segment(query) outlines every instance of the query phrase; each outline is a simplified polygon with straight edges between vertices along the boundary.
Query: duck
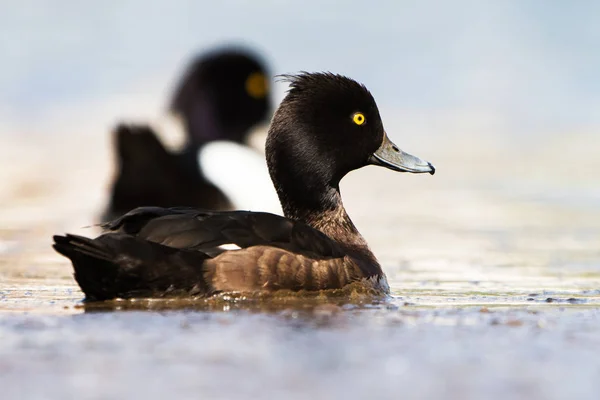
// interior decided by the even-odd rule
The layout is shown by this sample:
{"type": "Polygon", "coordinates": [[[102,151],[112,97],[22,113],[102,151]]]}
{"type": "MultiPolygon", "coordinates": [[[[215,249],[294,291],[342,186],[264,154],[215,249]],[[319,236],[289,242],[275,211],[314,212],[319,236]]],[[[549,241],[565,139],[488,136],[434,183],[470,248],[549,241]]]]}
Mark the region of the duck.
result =
{"type": "Polygon", "coordinates": [[[119,298],[210,297],[225,293],[275,293],[282,290],[317,292],[339,289],[355,283],[366,286],[380,293],[389,293],[388,283],[380,264],[344,208],[339,187],[341,179],[351,171],[370,165],[380,166],[398,172],[435,174],[435,167],[430,163],[403,151],[389,139],[373,96],[365,86],[348,77],[330,72],[302,72],[281,77],[289,86],[287,93],[275,112],[268,131],[265,148],[266,159],[270,175],[283,209],[283,216],[265,212],[204,210],[187,207],[141,207],[103,225],[104,232],[95,239],[71,234],[53,236],[53,248],[72,262],[75,279],[84,293],[86,301],[99,301],[119,298]]]}
{"type": "Polygon", "coordinates": [[[179,206],[190,206],[215,210],[232,210],[236,205],[251,209],[258,207],[252,193],[268,193],[257,201],[269,200],[272,210],[279,211],[277,197],[271,185],[266,165],[261,154],[248,146],[247,140],[252,128],[267,120],[271,113],[269,73],[266,65],[258,55],[243,47],[225,47],[213,50],[201,55],[191,62],[176,88],[169,105],[170,113],[181,120],[185,134],[185,143],[181,151],[171,153],[162,143],[155,129],[149,125],[118,123],[112,132],[114,152],[116,156],[117,172],[110,189],[109,202],[101,218],[104,221],[113,219],[137,207],[151,205],[166,207],[179,206]],[[242,190],[231,184],[231,175],[252,183],[254,190],[242,190]],[[226,164],[219,161],[225,158],[245,160],[245,164],[256,165],[252,170],[234,163],[226,164]]]}

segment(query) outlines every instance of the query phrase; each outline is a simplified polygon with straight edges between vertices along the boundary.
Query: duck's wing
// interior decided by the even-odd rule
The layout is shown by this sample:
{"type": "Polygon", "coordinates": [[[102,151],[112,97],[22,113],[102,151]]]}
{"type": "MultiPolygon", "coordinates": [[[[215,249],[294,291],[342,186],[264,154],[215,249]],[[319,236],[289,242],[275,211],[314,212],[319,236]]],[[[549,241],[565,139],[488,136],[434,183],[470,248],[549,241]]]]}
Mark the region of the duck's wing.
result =
{"type": "Polygon", "coordinates": [[[161,297],[167,295],[208,295],[223,291],[269,291],[281,289],[300,290],[315,290],[339,288],[364,276],[355,264],[349,261],[340,245],[319,231],[304,224],[272,214],[240,211],[234,212],[213,212],[182,208],[145,207],[137,209],[116,220],[104,225],[106,233],[95,239],[71,235],[54,237],[54,248],[72,261],[77,281],[89,300],[101,300],[119,297],[161,297]],[[235,245],[238,250],[226,250],[223,245],[235,245]]]}
{"type": "Polygon", "coordinates": [[[140,207],[115,220],[102,225],[106,232],[118,232],[127,234],[156,243],[178,249],[199,251],[214,256],[227,250],[227,245],[232,245],[240,249],[244,249],[254,246],[271,246],[295,251],[312,253],[320,257],[343,257],[344,253],[339,244],[321,232],[301,222],[291,220],[284,217],[269,213],[245,211],[233,211],[217,212],[184,207],[169,208],[153,207],[140,207]]]}

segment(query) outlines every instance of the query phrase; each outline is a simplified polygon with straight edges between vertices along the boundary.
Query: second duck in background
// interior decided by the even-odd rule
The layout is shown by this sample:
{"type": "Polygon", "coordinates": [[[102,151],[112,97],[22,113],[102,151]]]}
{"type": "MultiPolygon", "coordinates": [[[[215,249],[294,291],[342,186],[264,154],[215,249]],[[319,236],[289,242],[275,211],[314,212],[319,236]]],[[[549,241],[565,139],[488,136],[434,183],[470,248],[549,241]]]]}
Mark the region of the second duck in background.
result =
{"type": "Polygon", "coordinates": [[[221,48],[204,54],[194,60],[187,69],[176,88],[170,103],[170,111],[181,119],[185,130],[185,146],[180,152],[171,152],[164,147],[155,131],[150,126],[120,124],[114,131],[114,143],[117,162],[117,174],[112,185],[109,204],[102,219],[110,219],[141,206],[190,206],[214,210],[226,210],[234,208],[242,208],[277,212],[279,207],[263,157],[247,145],[248,136],[252,128],[268,119],[272,113],[270,85],[270,73],[260,57],[248,50],[240,48],[221,48]]]}

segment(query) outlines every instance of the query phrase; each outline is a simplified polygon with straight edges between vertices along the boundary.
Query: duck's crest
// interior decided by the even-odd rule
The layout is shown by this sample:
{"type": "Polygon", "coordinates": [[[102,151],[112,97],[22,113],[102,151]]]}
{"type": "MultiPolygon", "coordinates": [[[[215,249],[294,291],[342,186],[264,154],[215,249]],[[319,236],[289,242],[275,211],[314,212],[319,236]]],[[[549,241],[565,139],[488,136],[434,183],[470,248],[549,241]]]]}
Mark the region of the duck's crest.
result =
{"type": "Polygon", "coordinates": [[[332,73],[327,71],[323,72],[313,72],[301,71],[296,74],[282,74],[275,77],[277,82],[284,82],[289,83],[288,93],[293,94],[301,92],[327,89],[329,88],[337,90],[355,90],[358,88],[370,94],[367,88],[362,84],[350,78],[343,75],[332,73]]]}

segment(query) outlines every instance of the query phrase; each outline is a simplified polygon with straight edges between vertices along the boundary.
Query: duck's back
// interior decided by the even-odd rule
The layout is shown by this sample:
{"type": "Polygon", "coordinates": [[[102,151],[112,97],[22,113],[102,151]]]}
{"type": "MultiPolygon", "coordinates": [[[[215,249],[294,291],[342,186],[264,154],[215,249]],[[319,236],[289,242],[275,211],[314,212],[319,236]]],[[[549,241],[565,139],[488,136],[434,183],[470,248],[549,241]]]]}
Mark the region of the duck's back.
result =
{"type": "Polygon", "coordinates": [[[179,206],[199,207],[217,210],[227,210],[232,208],[232,204],[224,193],[213,184],[204,178],[200,171],[191,164],[188,159],[195,163],[194,155],[171,153],[164,147],[152,129],[146,126],[130,126],[120,125],[115,132],[115,152],[118,159],[118,172],[111,191],[110,203],[104,217],[105,220],[111,220],[137,207],[148,206],[170,207],[179,206]]]}

